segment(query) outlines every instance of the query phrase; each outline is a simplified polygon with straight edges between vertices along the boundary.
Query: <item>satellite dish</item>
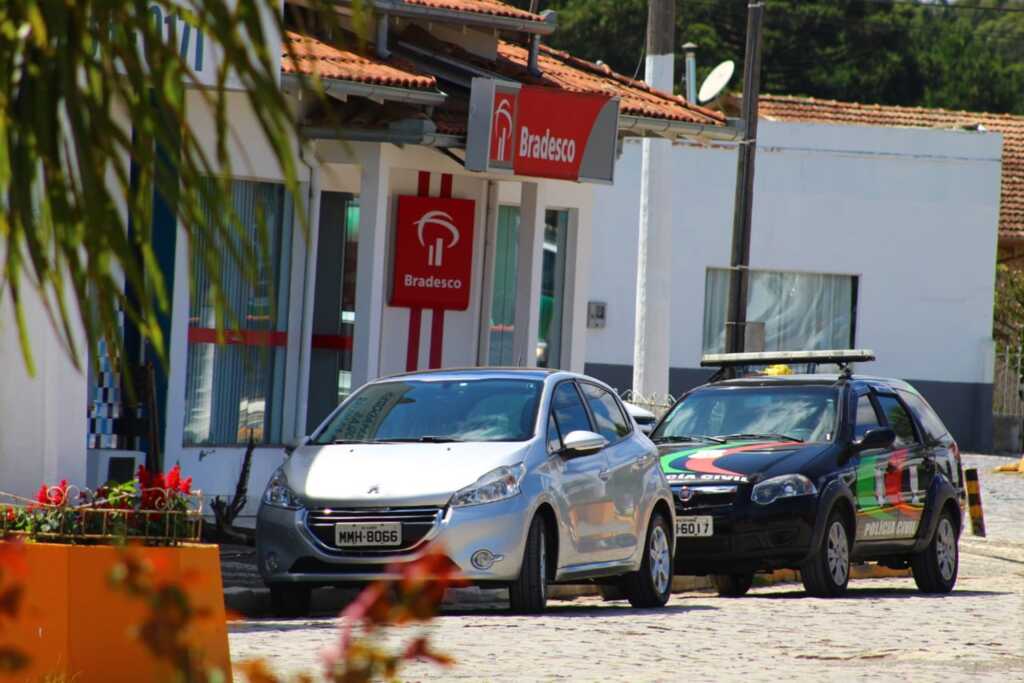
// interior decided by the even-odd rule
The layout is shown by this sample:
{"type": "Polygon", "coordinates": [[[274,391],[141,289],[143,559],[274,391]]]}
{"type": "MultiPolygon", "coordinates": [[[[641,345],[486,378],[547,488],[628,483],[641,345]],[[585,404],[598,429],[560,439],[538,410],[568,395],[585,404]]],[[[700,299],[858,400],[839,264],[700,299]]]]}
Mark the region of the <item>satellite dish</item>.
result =
{"type": "Polygon", "coordinates": [[[726,60],[715,67],[704,81],[699,89],[698,98],[699,103],[703,104],[715,99],[720,95],[732,77],[735,71],[735,63],[731,60],[726,60]]]}

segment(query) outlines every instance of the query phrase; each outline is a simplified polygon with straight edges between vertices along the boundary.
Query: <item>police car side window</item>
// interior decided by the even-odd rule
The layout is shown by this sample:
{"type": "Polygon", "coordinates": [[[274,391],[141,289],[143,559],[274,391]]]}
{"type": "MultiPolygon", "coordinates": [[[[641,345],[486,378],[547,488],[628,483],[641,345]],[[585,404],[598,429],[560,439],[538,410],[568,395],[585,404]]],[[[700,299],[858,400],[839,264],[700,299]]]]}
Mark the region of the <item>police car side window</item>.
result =
{"type": "Polygon", "coordinates": [[[900,395],[917,418],[925,436],[927,442],[932,443],[941,441],[948,434],[948,430],[928,403],[921,397],[910,392],[900,391],[900,395]]]}
{"type": "Polygon", "coordinates": [[[895,396],[878,395],[878,402],[885,416],[889,427],[894,430],[896,437],[893,445],[897,448],[909,446],[918,442],[912,420],[904,407],[895,396]]]}
{"type": "Polygon", "coordinates": [[[854,430],[854,439],[861,439],[868,430],[880,427],[880,422],[878,416],[869,395],[865,394],[858,397],[854,430]]]}

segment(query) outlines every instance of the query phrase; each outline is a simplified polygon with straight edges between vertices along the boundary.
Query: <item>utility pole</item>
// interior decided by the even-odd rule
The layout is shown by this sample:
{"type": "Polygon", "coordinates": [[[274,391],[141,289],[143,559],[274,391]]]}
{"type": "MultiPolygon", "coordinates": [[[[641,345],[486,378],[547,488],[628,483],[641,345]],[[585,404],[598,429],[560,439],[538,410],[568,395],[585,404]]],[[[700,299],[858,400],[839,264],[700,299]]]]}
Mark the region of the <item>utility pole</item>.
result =
{"type": "MultiPolygon", "coordinates": [[[[633,385],[632,390],[648,398],[664,398],[669,392],[669,359],[671,271],[672,189],[670,182],[672,145],[668,140],[646,139],[642,142],[641,197],[639,223],[633,385]]],[[[675,0],[649,0],[646,43],[645,82],[653,87],[671,93],[674,85],[674,54],[675,0]]]]}
{"type": "Polygon", "coordinates": [[[743,138],[739,146],[738,158],[731,256],[731,270],[728,312],[726,326],[726,352],[733,353],[743,352],[745,348],[746,314],[749,278],[750,241],[752,212],[761,63],[762,27],[764,4],[762,0],[752,0],[748,5],[748,16],[744,65],[742,102],[743,138]]]}

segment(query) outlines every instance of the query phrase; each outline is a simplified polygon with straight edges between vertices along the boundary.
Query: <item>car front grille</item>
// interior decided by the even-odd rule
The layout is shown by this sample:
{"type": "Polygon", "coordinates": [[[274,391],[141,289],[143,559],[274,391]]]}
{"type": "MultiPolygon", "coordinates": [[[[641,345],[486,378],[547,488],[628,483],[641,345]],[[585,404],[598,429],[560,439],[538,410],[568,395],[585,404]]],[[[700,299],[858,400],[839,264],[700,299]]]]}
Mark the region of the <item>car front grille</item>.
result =
{"type": "Polygon", "coordinates": [[[369,557],[377,557],[404,553],[420,545],[428,535],[440,522],[444,514],[444,508],[436,507],[392,507],[390,508],[321,508],[308,510],[305,523],[311,534],[327,549],[343,553],[348,556],[369,557]],[[402,526],[402,542],[399,546],[376,548],[341,546],[335,544],[335,525],[339,523],[380,523],[383,522],[399,522],[402,526]]]}
{"type": "Polygon", "coordinates": [[[734,485],[715,485],[676,486],[672,488],[677,513],[684,514],[692,513],[696,509],[710,509],[726,507],[732,505],[736,498],[738,487],[734,485]]]}

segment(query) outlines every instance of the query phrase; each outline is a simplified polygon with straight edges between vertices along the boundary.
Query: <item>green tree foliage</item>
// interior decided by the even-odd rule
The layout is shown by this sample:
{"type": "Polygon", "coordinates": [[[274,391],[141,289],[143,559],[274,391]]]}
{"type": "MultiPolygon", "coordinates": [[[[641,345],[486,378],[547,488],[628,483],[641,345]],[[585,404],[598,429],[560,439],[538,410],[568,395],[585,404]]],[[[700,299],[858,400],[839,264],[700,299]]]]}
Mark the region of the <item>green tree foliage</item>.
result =
{"type": "MultiPolygon", "coordinates": [[[[1024,2],[1020,0],[973,0],[920,3],[865,0],[766,0],[762,85],[762,91],[871,103],[929,106],[1024,114],[1024,2]]],[[[541,0],[540,9],[553,9],[559,13],[559,29],[550,39],[551,44],[592,60],[600,59],[624,74],[641,76],[647,8],[646,0],[541,0]]],[[[699,44],[699,79],[704,77],[714,65],[728,58],[742,64],[746,29],[746,0],[677,0],[677,41],[699,44]]],[[[530,0],[516,0],[515,4],[528,8],[530,0]]],[[[682,74],[681,54],[677,62],[677,74],[682,74]]],[[[739,90],[737,79],[731,86],[739,90]]]]}
{"type": "MultiPolygon", "coordinates": [[[[291,106],[280,89],[273,54],[282,48],[277,34],[284,28],[277,0],[12,0],[0,3],[0,298],[13,311],[27,367],[35,369],[25,316],[25,302],[38,297],[52,321],[54,333],[77,363],[82,330],[91,349],[101,337],[117,347],[120,309],[160,358],[167,358],[159,317],[169,309],[169,294],[150,240],[154,195],[160,196],[191,240],[201,236],[219,248],[204,251],[203,258],[216,286],[222,263],[230,259],[254,279],[258,268],[231,200],[227,79],[234,78],[273,150],[287,187],[300,207],[291,106]],[[185,45],[187,24],[192,47],[202,32],[208,56],[216,45],[223,53],[212,87],[200,87],[185,45]],[[201,143],[189,117],[189,103],[210,108],[215,122],[214,146],[201,143]]],[[[326,22],[336,17],[327,0],[307,2],[326,22]]],[[[226,299],[219,289],[214,296],[223,314],[226,299]]],[[[12,324],[8,312],[0,324],[12,324]]]]}

